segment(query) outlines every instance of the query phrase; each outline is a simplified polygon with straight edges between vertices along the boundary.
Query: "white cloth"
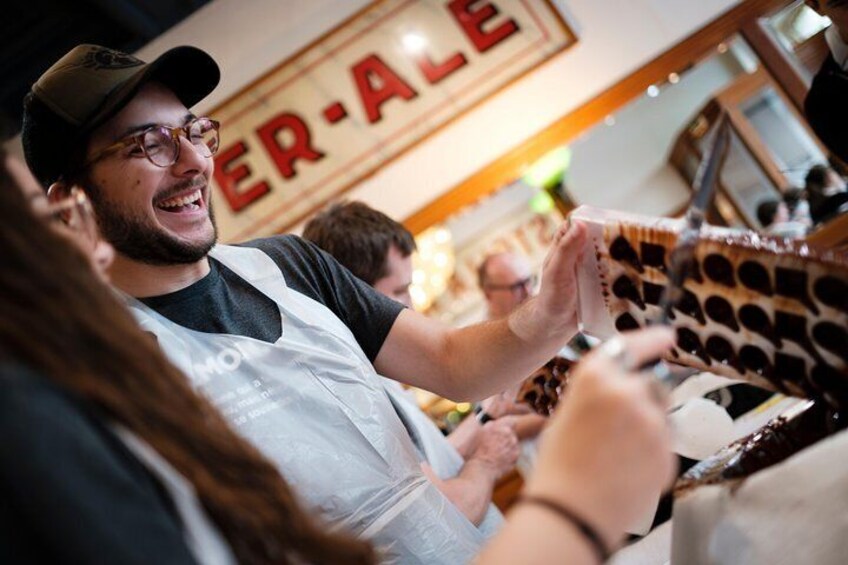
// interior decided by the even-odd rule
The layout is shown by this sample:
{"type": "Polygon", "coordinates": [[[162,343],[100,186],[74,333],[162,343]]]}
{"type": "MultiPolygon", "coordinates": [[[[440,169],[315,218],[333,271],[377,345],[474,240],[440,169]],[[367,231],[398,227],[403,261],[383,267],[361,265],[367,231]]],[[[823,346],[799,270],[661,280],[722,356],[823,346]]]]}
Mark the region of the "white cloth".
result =
{"type": "Polygon", "coordinates": [[[848,45],[842,39],[835,25],[831,25],[825,32],[825,39],[830,49],[832,55],[837,65],[844,70],[848,70],[848,45]]]}
{"type": "Polygon", "coordinates": [[[466,563],[478,552],[486,537],[422,474],[414,445],[386,394],[383,382],[345,324],[322,304],[288,288],[276,264],[260,250],[219,245],[209,254],[279,305],[281,315],[282,335],[274,344],[240,335],[202,333],[179,326],[133,298],[127,299],[142,328],[155,334],[168,357],[178,365],[234,426],[236,430],[272,460],[308,507],[336,527],[374,542],[384,563],[466,563]]]}

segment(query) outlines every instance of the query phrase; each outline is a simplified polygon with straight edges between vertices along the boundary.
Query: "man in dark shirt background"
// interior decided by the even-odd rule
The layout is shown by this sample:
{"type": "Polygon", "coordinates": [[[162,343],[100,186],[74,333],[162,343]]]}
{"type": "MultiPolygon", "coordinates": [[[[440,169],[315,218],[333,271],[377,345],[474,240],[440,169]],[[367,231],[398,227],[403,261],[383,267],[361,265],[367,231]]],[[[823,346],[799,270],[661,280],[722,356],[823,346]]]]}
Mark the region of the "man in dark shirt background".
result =
{"type": "Polygon", "coordinates": [[[848,162],[848,0],[806,0],[806,4],[820,14],[831,19],[832,25],[825,33],[830,52],[814,79],[805,102],[805,112],[813,129],[830,150],[844,162],[848,162]]]}

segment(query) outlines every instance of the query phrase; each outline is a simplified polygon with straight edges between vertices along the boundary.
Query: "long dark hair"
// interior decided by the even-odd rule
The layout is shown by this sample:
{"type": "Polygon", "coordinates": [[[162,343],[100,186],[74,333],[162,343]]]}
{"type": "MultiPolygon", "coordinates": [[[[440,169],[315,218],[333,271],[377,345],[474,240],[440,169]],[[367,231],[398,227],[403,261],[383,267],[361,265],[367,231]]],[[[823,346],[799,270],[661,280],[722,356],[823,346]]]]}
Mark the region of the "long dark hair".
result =
{"type": "Polygon", "coordinates": [[[348,536],[328,533],[300,507],[291,489],[273,465],[231,429],[210,403],[191,390],[185,376],[165,358],[152,337],[141,331],[126,308],[96,278],[84,256],[32,213],[24,197],[7,172],[5,156],[0,150],[0,256],[4,261],[0,274],[0,361],[17,361],[41,373],[92,408],[141,437],[192,483],[203,505],[243,563],[372,563],[375,559],[371,545],[348,536]]]}

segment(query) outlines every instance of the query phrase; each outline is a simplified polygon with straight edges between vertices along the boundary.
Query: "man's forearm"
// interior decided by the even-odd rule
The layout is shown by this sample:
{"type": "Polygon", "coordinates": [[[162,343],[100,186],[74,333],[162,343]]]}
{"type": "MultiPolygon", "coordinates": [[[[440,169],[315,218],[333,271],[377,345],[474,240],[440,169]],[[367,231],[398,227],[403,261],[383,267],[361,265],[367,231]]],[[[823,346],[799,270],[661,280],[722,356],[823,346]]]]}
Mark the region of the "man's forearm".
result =
{"type": "Polygon", "coordinates": [[[526,302],[506,319],[455,330],[449,341],[449,357],[457,362],[452,368],[452,383],[459,392],[458,398],[476,400],[511,387],[551,359],[576,332],[576,322],[572,320],[552,320],[543,312],[539,312],[540,304],[534,298],[526,302]],[[469,375],[479,376],[475,379],[468,379],[469,375]]]}
{"type": "Polygon", "coordinates": [[[490,465],[472,458],[465,463],[459,474],[453,478],[445,480],[438,479],[426,465],[422,465],[425,474],[450,501],[475,525],[479,525],[485,516],[491,500],[493,491],[497,478],[496,472],[490,465]]]}
{"type": "Polygon", "coordinates": [[[575,268],[586,239],[585,229],[580,223],[570,224],[563,223],[554,235],[552,247],[545,261],[539,295],[526,301],[505,320],[494,321],[458,329],[451,329],[440,323],[406,310],[399,315],[375,360],[375,367],[383,375],[427,389],[449,398],[475,400],[502,391],[525,377],[552,357],[576,331],[577,286],[575,268]]]}
{"type": "Polygon", "coordinates": [[[515,428],[515,432],[519,440],[531,439],[536,437],[541,433],[548,422],[548,417],[537,414],[528,414],[524,415],[509,416],[513,420],[515,428]]]}
{"type": "Polygon", "coordinates": [[[478,445],[481,426],[480,422],[472,415],[467,417],[446,437],[447,441],[451,444],[464,459],[468,459],[478,445]]]}
{"type": "Polygon", "coordinates": [[[507,319],[487,322],[457,329],[447,328],[441,323],[410,311],[401,312],[375,362],[375,366],[382,375],[426,389],[453,400],[478,400],[499,392],[520,381],[550,359],[576,333],[576,323],[572,320],[552,320],[541,311],[536,300],[532,298],[507,319]]]}

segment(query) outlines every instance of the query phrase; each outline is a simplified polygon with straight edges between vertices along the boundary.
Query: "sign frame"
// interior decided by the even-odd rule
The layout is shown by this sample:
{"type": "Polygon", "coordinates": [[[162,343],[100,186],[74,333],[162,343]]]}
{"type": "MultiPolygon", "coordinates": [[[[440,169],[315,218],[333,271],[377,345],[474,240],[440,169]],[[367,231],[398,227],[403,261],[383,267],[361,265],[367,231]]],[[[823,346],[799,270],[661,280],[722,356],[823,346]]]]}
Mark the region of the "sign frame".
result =
{"type": "MultiPolygon", "coordinates": [[[[282,221],[276,218],[287,215],[287,204],[295,200],[290,197],[280,198],[273,214],[260,213],[262,217],[254,221],[246,228],[235,228],[234,233],[222,234],[222,241],[241,241],[248,238],[284,232],[299,224],[332,201],[340,197],[388,165],[451,125],[455,121],[486,102],[552,59],[577,44],[579,37],[552,0],[535,0],[538,4],[543,4],[555,17],[545,21],[566,37],[563,44],[557,47],[541,59],[519,69],[513,74],[483,94],[410,141],[401,143],[401,147],[372,164],[366,165],[365,169],[304,210],[296,212],[282,221]]],[[[296,63],[305,55],[356,23],[360,22],[392,0],[376,0],[359,10],[331,29],[297,51],[210,109],[207,114],[212,117],[216,117],[227,108],[237,105],[240,100],[256,99],[255,89],[296,63]]],[[[223,189],[216,179],[211,185],[218,197],[217,210],[229,203],[221,196],[223,189]]],[[[236,219],[241,211],[230,208],[225,211],[236,219]]],[[[401,6],[406,6],[418,0],[398,0],[401,6]]],[[[227,142],[226,132],[227,124],[223,119],[223,142],[227,142]]],[[[526,7],[531,0],[508,0],[520,2],[526,7]]],[[[216,177],[219,164],[216,160],[216,177]]],[[[273,198],[273,194],[268,194],[266,198],[273,198]]],[[[269,184],[271,193],[275,188],[269,184]]],[[[215,157],[220,159],[222,154],[215,157]]]]}

